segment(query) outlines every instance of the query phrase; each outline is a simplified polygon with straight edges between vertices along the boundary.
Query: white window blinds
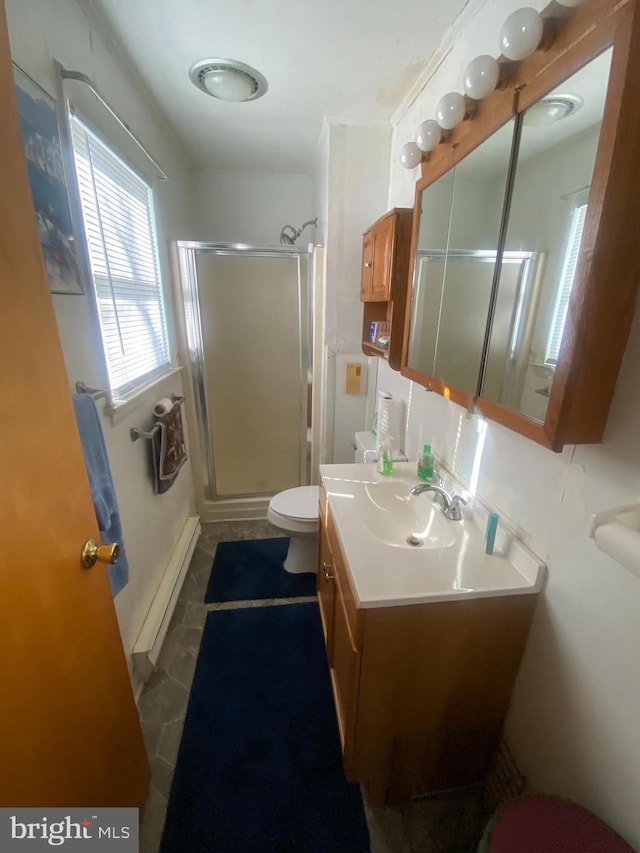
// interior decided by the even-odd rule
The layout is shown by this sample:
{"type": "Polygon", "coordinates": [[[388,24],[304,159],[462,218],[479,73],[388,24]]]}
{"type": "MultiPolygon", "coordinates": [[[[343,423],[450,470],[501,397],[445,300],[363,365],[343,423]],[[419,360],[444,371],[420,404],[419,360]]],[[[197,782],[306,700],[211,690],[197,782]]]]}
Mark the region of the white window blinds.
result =
{"type": "Polygon", "coordinates": [[[151,189],[100,140],[73,115],[71,121],[75,161],[80,197],[112,394],[117,400],[170,367],[170,358],[156,244],[151,189]]]}
{"type": "Polygon", "coordinates": [[[574,208],[565,257],[547,347],[545,362],[549,364],[557,364],[568,308],[573,283],[577,264],[587,208],[587,203],[578,205],[574,208]]]}

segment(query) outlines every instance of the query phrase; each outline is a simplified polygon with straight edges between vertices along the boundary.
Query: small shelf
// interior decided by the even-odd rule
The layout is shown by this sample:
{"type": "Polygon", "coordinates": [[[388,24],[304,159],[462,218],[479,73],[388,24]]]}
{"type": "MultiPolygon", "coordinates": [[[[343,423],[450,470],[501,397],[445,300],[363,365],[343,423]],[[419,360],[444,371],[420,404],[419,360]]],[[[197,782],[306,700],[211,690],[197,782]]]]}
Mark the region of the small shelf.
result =
{"type": "Polygon", "coordinates": [[[640,503],[618,507],[595,514],[592,517],[589,529],[589,536],[600,550],[640,578],[640,503]]]}
{"type": "Polygon", "coordinates": [[[364,354],[374,356],[381,356],[388,360],[389,354],[389,347],[383,347],[373,343],[366,341],[362,341],[362,349],[364,354]]]}

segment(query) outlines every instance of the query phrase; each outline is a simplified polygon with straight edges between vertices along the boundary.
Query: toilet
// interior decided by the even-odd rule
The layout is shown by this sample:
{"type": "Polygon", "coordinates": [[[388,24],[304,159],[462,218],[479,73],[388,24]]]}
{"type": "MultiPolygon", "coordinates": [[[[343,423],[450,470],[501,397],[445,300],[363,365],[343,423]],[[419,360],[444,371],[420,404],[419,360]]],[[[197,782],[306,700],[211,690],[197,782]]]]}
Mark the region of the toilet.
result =
{"type": "MultiPolygon", "coordinates": [[[[267,520],[276,528],[291,539],[284,567],[289,573],[317,572],[317,549],[319,506],[319,486],[301,486],[285,490],[277,494],[270,500],[267,512],[267,520]]],[[[363,431],[355,434],[354,455],[354,462],[376,462],[378,455],[375,436],[371,433],[363,431]]],[[[393,457],[395,461],[406,461],[406,456],[398,451],[394,451],[393,457]]]]}
{"type": "Polygon", "coordinates": [[[302,486],[285,490],[275,495],[270,501],[267,512],[267,520],[285,535],[291,538],[284,567],[289,573],[317,572],[318,527],[319,509],[319,486],[302,486]]]}

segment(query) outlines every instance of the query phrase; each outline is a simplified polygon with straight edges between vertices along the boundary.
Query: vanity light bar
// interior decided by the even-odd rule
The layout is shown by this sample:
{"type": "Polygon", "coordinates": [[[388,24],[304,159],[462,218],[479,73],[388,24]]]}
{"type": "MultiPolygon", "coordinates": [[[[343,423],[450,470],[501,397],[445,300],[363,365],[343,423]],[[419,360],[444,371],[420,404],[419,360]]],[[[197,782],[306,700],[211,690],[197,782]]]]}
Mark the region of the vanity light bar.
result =
{"type": "MultiPolygon", "coordinates": [[[[436,108],[436,118],[423,121],[417,128],[414,139],[404,144],[400,151],[400,163],[404,168],[413,169],[422,162],[423,154],[432,151],[442,139],[442,132],[452,130],[463,120],[473,115],[473,103],[486,97],[494,91],[500,80],[500,66],[497,59],[487,54],[477,57],[468,64],[463,77],[464,94],[457,92],[448,92],[438,102],[436,108]]],[[[505,21],[500,29],[499,42],[503,57],[511,61],[521,61],[533,53],[540,45],[543,39],[545,21],[539,12],[529,7],[523,7],[513,12],[505,21]]],[[[555,0],[559,5],[569,9],[579,6],[584,0],[555,0]]]]}

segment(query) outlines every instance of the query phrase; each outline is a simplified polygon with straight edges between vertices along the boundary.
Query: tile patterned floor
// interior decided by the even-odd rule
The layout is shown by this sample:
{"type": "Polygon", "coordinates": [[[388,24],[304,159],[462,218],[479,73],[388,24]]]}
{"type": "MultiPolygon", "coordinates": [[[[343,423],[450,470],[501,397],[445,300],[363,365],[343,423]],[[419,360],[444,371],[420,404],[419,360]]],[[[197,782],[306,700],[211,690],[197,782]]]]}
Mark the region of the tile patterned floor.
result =
{"type": "MultiPolygon", "coordinates": [[[[157,853],[162,833],[169,794],[203,627],[208,611],[253,606],[283,605],[315,599],[303,598],[204,604],[203,600],[217,543],[223,541],[264,538],[283,535],[265,521],[249,522],[224,522],[205,524],[183,585],[155,672],[143,691],[138,703],[142,728],[152,771],[150,791],[141,828],[140,853],[157,853]]],[[[431,798],[414,800],[398,809],[372,809],[365,805],[371,840],[371,853],[471,853],[475,851],[484,818],[478,789],[431,798]]]]}

